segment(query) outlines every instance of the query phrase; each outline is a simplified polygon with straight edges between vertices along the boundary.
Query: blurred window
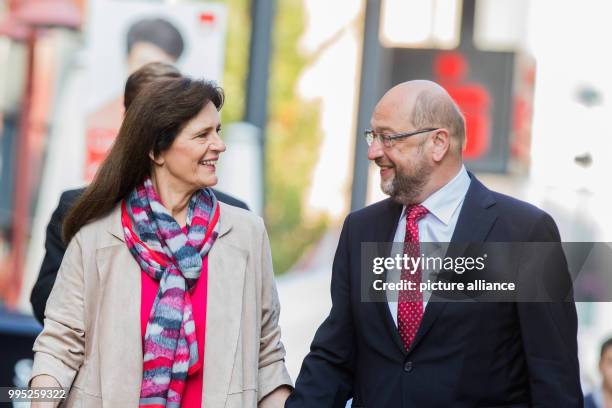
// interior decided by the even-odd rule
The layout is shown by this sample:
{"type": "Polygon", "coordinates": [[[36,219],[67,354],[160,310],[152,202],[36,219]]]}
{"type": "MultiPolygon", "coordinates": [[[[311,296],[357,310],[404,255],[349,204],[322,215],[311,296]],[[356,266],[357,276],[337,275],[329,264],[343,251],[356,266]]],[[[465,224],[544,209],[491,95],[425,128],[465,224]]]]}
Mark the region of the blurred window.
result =
{"type": "Polygon", "coordinates": [[[476,0],[476,9],[474,39],[474,43],[477,48],[490,51],[515,51],[526,43],[526,39],[528,19],[529,0],[476,0]]]}
{"type": "Polygon", "coordinates": [[[459,45],[460,35],[461,0],[382,0],[380,40],[383,45],[389,47],[430,48],[451,49],[459,45]]]}
{"type": "MultiPolygon", "coordinates": [[[[381,43],[387,47],[453,49],[457,47],[461,41],[461,19],[463,0],[382,0],[380,31],[379,35],[381,43]]],[[[477,49],[492,51],[510,51],[515,50],[525,42],[527,27],[527,18],[529,6],[529,0],[476,0],[474,36],[473,42],[477,49]]]]}

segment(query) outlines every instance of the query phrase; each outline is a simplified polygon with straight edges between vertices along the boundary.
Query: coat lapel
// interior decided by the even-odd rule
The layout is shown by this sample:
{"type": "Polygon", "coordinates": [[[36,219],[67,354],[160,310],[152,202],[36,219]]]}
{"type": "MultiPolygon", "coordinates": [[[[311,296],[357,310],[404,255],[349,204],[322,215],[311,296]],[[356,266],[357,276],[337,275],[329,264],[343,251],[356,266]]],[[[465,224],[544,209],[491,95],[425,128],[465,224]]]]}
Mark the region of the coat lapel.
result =
{"type": "Polygon", "coordinates": [[[100,381],[103,400],[113,404],[132,402],[137,405],[139,399],[143,366],[143,356],[140,318],[141,294],[141,270],[124,243],[120,242],[115,245],[98,249],[96,253],[96,262],[99,275],[102,296],[100,302],[98,327],[99,333],[105,333],[104,338],[97,339],[100,370],[100,381]],[[117,370],[138,374],[127,376],[117,375],[117,370]]]}
{"type": "Polygon", "coordinates": [[[96,267],[100,284],[101,297],[99,301],[98,332],[105,334],[103,339],[97,339],[100,370],[100,382],[103,401],[108,401],[110,405],[127,403],[137,405],[139,401],[143,364],[142,342],[140,321],[141,277],[140,268],[130,253],[125,243],[121,223],[121,211],[118,205],[108,218],[106,226],[107,233],[96,250],[96,267]],[[116,374],[118,369],[126,372],[139,373],[132,376],[121,376],[116,374]]]}
{"type": "MultiPolygon", "coordinates": [[[[466,249],[470,242],[484,242],[497,218],[498,214],[495,205],[495,200],[491,192],[481,183],[476,178],[472,173],[469,173],[471,180],[470,186],[466,194],[453,235],[451,240],[452,244],[446,256],[450,256],[454,257],[461,256],[466,249]]],[[[432,296],[426,307],[421,324],[408,352],[411,352],[422,339],[432,326],[436,319],[449,302],[438,301],[434,300],[432,296]]]]}
{"type": "Polygon", "coordinates": [[[230,244],[225,234],[231,229],[232,220],[229,212],[223,212],[222,206],[219,220],[221,229],[220,234],[210,251],[208,259],[208,279],[207,302],[206,333],[204,359],[203,406],[208,407],[225,406],[237,349],[239,337],[243,304],[243,294],[247,256],[247,252],[230,244]]]}

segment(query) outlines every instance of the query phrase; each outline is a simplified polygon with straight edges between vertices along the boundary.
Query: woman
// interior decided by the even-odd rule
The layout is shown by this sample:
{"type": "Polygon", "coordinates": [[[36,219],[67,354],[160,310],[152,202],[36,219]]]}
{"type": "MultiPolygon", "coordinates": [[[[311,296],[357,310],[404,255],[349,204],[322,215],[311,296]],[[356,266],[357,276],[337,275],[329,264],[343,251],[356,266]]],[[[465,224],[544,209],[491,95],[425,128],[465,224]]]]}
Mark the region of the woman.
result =
{"type": "Polygon", "coordinates": [[[140,92],[128,110],[116,141],[93,182],[68,215],[63,226],[65,240],[70,243],[46,307],[44,328],[34,345],[35,355],[31,386],[70,388],[66,406],[169,407],[282,407],[292,385],[284,364],[284,351],[278,326],[279,304],[273,279],[268,238],[262,220],[245,210],[219,203],[209,187],[217,183],[216,164],[225,146],[219,135],[223,91],[209,82],[182,78],[159,81],[140,92]]]}

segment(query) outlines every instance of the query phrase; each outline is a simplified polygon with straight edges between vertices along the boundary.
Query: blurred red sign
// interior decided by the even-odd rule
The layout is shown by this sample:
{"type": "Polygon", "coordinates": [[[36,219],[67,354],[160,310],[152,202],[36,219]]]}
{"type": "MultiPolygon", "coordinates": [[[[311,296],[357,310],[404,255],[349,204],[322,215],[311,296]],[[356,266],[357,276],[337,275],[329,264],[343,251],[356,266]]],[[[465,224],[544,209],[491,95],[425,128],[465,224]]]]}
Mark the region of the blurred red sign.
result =
{"type": "Polygon", "coordinates": [[[87,130],[86,143],[86,148],[85,177],[87,182],[91,182],[93,179],[100,165],[107,155],[117,135],[118,131],[113,129],[91,128],[87,130]]]}
{"type": "Polygon", "coordinates": [[[448,92],[457,103],[465,117],[467,138],[464,153],[465,159],[476,159],[486,154],[489,148],[491,136],[491,100],[489,92],[486,87],[480,84],[466,81],[469,66],[464,56],[458,52],[444,52],[437,55],[434,61],[434,72],[437,80],[448,92]]]}
{"type": "Polygon", "coordinates": [[[215,16],[213,13],[203,12],[205,13],[200,13],[199,17],[199,21],[202,23],[207,24],[213,24],[215,21],[215,16]]]}

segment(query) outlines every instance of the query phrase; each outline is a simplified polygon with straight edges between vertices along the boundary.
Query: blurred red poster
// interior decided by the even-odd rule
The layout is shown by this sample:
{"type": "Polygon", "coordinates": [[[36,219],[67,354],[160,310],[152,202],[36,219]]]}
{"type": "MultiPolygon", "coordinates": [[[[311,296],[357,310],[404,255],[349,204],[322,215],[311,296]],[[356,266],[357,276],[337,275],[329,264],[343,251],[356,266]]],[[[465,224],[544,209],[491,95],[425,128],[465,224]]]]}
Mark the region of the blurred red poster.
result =
{"type": "Polygon", "coordinates": [[[111,147],[117,135],[117,131],[112,129],[92,128],[87,129],[86,142],[86,162],[85,177],[87,182],[91,182],[93,179],[100,165],[105,158],[111,147]]]}
{"type": "Polygon", "coordinates": [[[90,182],[107,154],[120,128],[124,113],[123,96],[125,81],[130,74],[148,62],[165,62],[175,65],[184,74],[193,77],[221,81],[224,63],[225,38],[227,22],[227,7],[222,4],[193,2],[176,4],[138,0],[131,1],[117,0],[90,0],[87,33],[88,65],[87,80],[88,92],[85,104],[86,122],[85,126],[86,140],[85,181],[90,182]]]}

